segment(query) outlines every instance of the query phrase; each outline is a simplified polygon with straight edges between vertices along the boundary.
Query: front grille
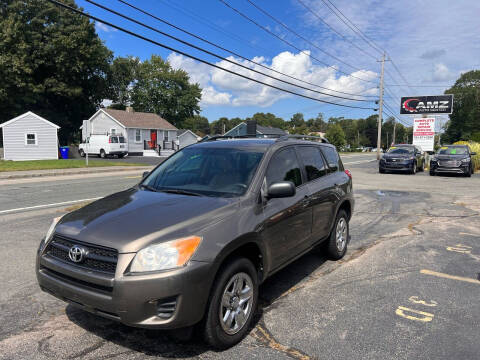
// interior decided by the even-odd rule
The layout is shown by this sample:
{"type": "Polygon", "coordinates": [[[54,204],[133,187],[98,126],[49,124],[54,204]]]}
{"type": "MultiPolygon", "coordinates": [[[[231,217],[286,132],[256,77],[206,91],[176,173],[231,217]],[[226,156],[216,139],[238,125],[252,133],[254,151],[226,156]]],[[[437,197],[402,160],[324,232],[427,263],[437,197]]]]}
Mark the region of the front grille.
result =
{"type": "Polygon", "coordinates": [[[456,167],[460,166],[461,163],[458,161],[452,160],[449,160],[445,161],[440,161],[438,162],[439,166],[448,167],[456,167]]]}
{"type": "Polygon", "coordinates": [[[115,272],[118,258],[118,254],[117,250],[105,247],[84,243],[55,234],[53,238],[49,243],[46,252],[49,256],[67,263],[71,265],[91,270],[114,274],[115,272]],[[85,260],[79,263],[72,262],[69,257],[69,251],[75,244],[85,249],[85,260]]]}
{"type": "Polygon", "coordinates": [[[42,266],[40,270],[48,275],[73,285],[82,286],[80,287],[86,288],[90,290],[99,290],[107,293],[111,293],[114,289],[111,287],[100,285],[85,281],[66,275],[53,270],[42,266]]]}

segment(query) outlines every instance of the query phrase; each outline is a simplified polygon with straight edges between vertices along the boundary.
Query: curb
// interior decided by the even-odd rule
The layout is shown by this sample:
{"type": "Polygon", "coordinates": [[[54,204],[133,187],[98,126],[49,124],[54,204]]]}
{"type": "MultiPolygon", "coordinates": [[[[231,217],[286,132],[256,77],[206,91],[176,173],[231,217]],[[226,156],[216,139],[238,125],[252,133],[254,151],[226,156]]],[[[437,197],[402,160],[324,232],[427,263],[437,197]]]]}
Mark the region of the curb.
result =
{"type": "Polygon", "coordinates": [[[80,168],[67,170],[63,169],[54,169],[50,172],[38,173],[28,173],[28,171],[19,171],[18,173],[5,175],[0,174],[0,180],[5,180],[25,178],[43,177],[52,176],[76,175],[87,174],[115,172],[148,170],[153,168],[153,166],[147,166],[137,167],[133,166],[129,167],[119,167],[111,166],[113,167],[106,168],[104,167],[96,169],[94,168],[90,169],[80,168]],[[82,169],[82,171],[78,170],[82,169]]]}

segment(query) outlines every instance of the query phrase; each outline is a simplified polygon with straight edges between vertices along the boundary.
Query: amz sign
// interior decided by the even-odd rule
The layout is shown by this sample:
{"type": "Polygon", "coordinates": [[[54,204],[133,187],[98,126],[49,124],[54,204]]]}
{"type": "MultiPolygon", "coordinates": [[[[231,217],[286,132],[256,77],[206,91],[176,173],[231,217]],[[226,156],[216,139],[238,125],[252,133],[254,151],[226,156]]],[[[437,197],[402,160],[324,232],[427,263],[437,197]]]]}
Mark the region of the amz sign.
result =
{"type": "Polygon", "coordinates": [[[429,96],[407,97],[401,97],[401,105],[400,114],[451,114],[453,107],[453,95],[441,95],[437,96],[429,96]]]}

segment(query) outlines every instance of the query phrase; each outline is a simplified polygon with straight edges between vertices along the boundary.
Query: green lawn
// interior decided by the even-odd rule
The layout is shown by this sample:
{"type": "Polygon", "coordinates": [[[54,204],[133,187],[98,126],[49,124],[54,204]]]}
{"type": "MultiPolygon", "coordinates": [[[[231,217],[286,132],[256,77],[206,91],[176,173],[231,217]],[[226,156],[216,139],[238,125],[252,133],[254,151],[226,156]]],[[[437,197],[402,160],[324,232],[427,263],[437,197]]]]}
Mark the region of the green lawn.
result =
{"type": "MultiPolygon", "coordinates": [[[[21,161],[10,161],[0,160],[0,172],[13,171],[26,171],[33,170],[56,169],[81,168],[86,167],[85,163],[85,159],[70,159],[66,160],[43,160],[21,161]]],[[[116,162],[93,160],[89,160],[89,164],[88,167],[96,167],[119,166],[145,166],[145,164],[141,164],[121,162],[116,162]]]]}

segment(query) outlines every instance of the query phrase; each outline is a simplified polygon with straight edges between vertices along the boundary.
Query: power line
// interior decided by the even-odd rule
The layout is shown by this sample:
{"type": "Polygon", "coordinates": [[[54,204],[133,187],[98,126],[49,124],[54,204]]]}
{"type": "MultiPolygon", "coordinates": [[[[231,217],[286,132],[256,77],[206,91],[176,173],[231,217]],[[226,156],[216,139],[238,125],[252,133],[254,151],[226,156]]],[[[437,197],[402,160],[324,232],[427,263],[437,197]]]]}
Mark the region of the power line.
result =
{"type": "Polygon", "coordinates": [[[312,97],[273,85],[269,84],[257,79],[251,78],[247,76],[225,68],[207,61],[195,56],[161,43],[124,28],[79,10],[55,0],[46,0],[51,3],[74,12],[87,18],[97,21],[135,37],[179,54],[213,67],[243,78],[277,90],[281,91],[316,101],[349,108],[368,109],[374,110],[373,108],[361,107],[336,103],[312,97]]]}
{"type": "Polygon", "coordinates": [[[355,33],[361,37],[367,44],[369,44],[372,48],[382,54],[384,50],[380,48],[371,40],[347,17],[329,0],[328,0],[328,4],[325,0],[321,0],[330,10],[332,12],[346,25],[355,33]],[[343,18],[334,11],[330,5],[332,5],[338,12],[340,14],[344,17],[343,18]],[[343,19],[345,17],[346,21],[343,19]]]}
{"type": "Polygon", "coordinates": [[[333,69],[346,75],[360,80],[366,82],[373,83],[377,83],[374,81],[366,80],[343,71],[336,67],[328,64],[299,48],[295,45],[276,34],[260,24],[246,15],[223,0],[218,0],[226,6],[247,20],[263,30],[293,48],[305,55],[328,67],[333,69]]]}
{"type": "Polygon", "coordinates": [[[330,94],[309,88],[269,75],[257,70],[248,67],[235,61],[231,60],[220,55],[207,50],[162,31],[158,29],[145,24],[139,21],[105,6],[102,5],[92,0],[85,0],[88,2],[96,6],[116,15],[135,23],[148,29],[156,32],[162,35],[170,38],[176,41],[212,56],[216,57],[222,60],[259,74],[284,83],[301,88],[305,90],[332,97],[353,101],[371,102],[372,100],[357,99],[349,98],[342,96],[330,94]]]}
{"type": "MultiPolygon", "coordinates": [[[[159,21],[184,33],[202,41],[223,51],[227,52],[244,60],[269,70],[300,82],[313,86],[327,90],[335,92],[353,96],[368,97],[378,97],[375,95],[368,95],[354,94],[346,92],[336,90],[332,89],[309,82],[287,74],[255,61],[250,59],[224,47],[210,41],[200,36],[188,31],[161,18],[134,5],[124,0],[117,0],[120,2],[138,11],[159,21]]],[[[370,88],[365,91],[371,90],[370,88]]]]}
{"type": "Polygon", "coordinates": [[[344,61],[337,57],[327,52],[321,48],[311,41],[307,39],[292,29],[284,23],[276,18],[267,11],[263,9],[251,0],[245,0],[250,4],[265,15],[299,38],[306,42],[320,51],[328,56],[329,56],[336,60],[353,69],[361,72],[365,71],[344,61]]]}
{"type": "Polygon", "coordinates": [[[355,47],[366,55],[376,60],[377,60],[376,56],[369,53],[347,38],[338,31],[331,26],[325,21],[323,19],[319,14],[314,11],[301,0],[296,0],[306,9],[311,13],[318,19],[326,26],[329,28],[340,37],[355,47]]]}

